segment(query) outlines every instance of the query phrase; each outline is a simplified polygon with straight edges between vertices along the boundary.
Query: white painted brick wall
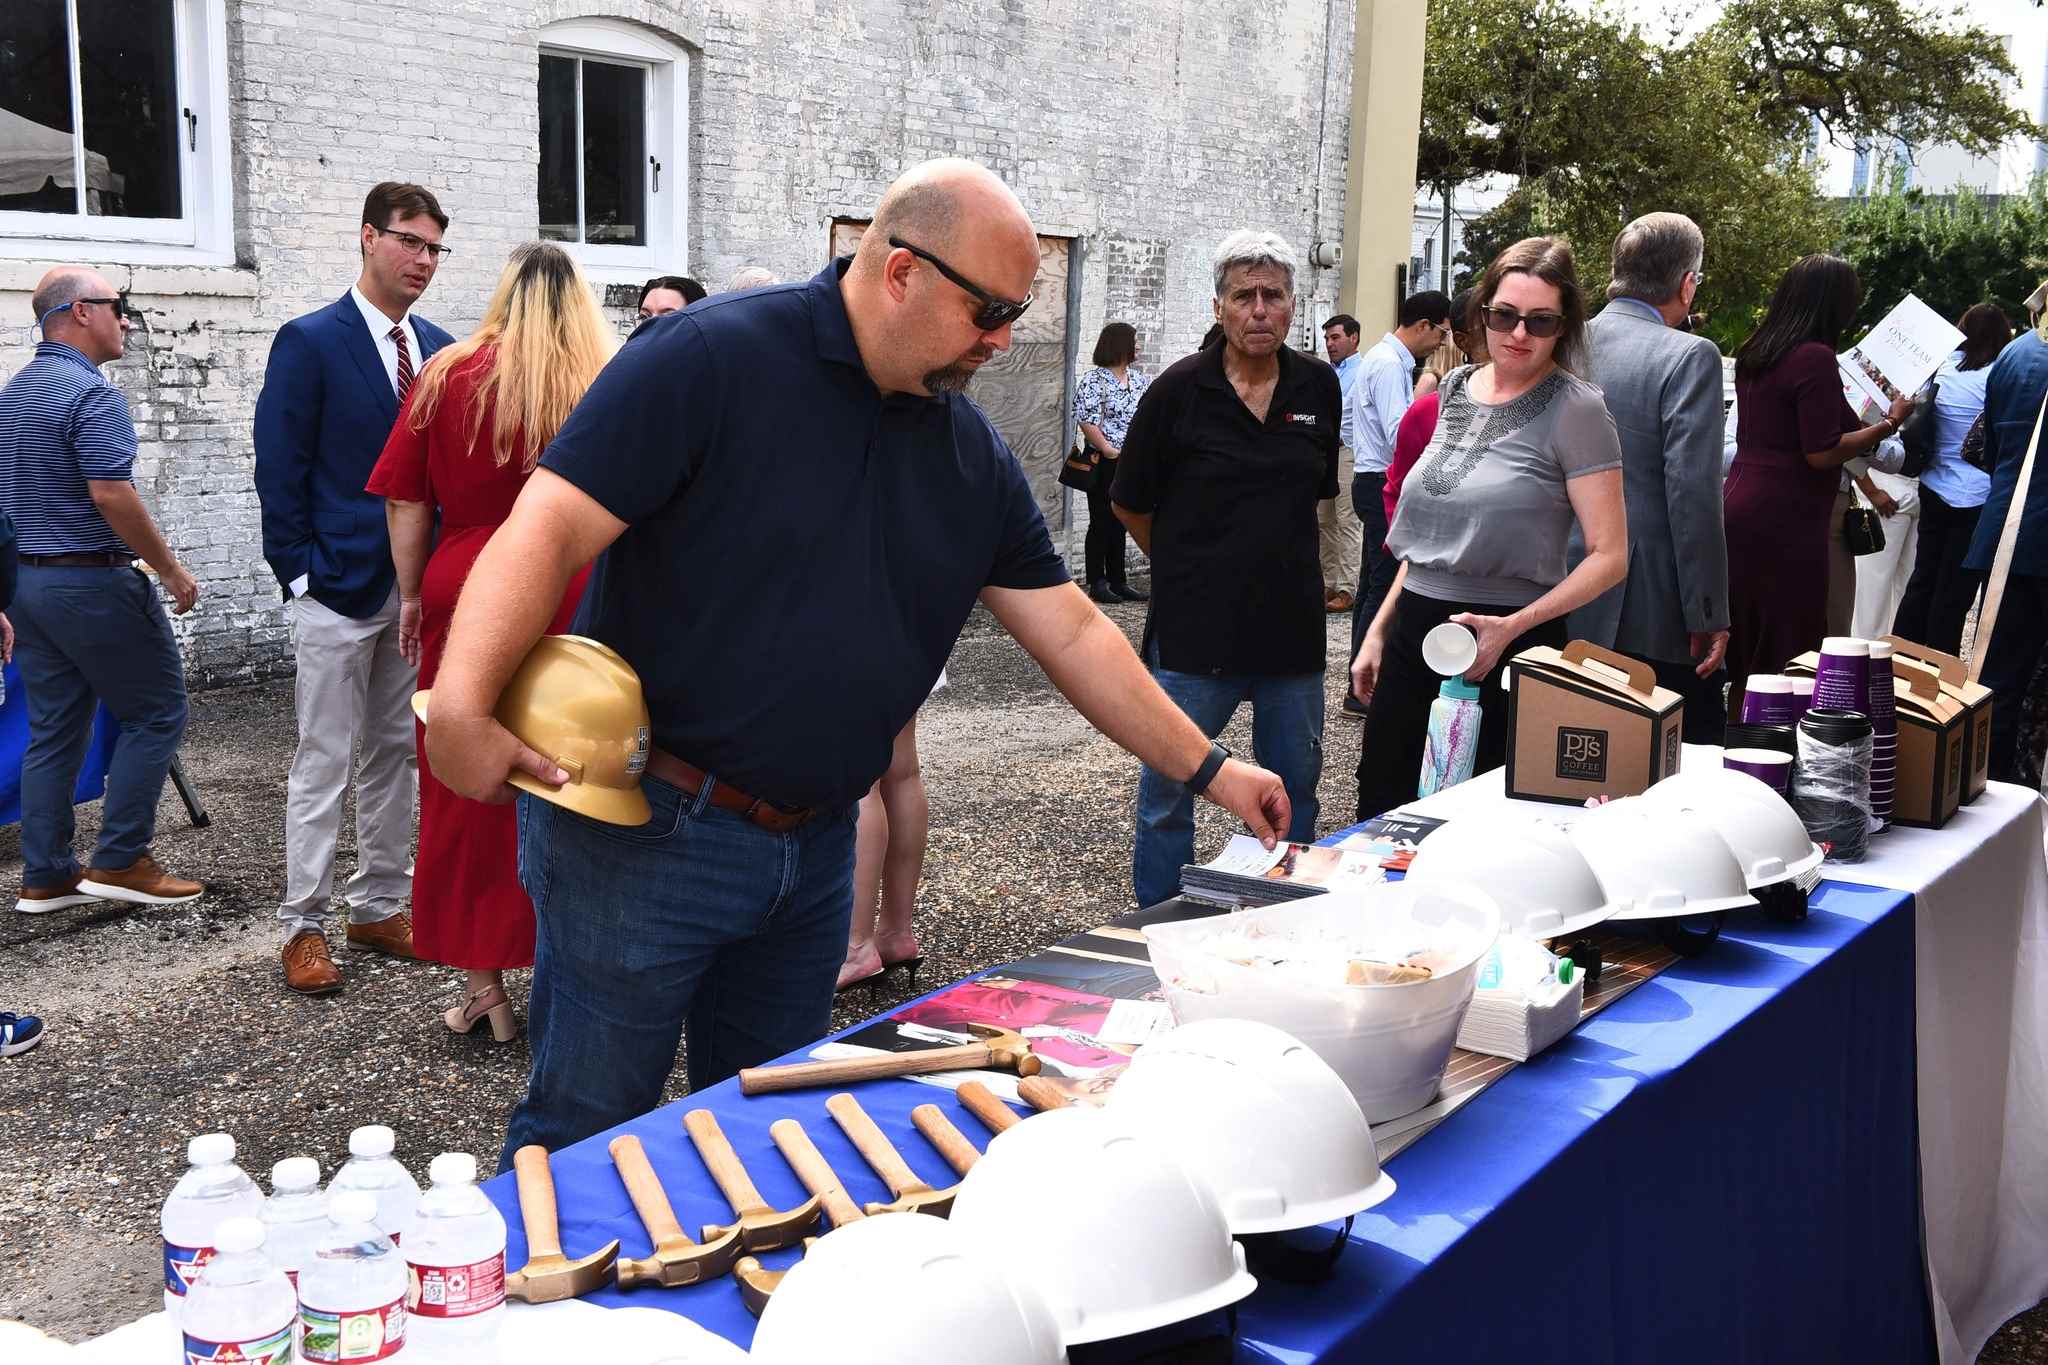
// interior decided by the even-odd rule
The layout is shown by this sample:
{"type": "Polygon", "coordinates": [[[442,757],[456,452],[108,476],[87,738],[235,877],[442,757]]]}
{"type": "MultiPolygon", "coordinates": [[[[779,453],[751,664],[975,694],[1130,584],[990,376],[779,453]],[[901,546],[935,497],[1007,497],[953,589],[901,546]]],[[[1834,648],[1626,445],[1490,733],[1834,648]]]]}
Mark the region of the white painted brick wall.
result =
{"type": "MultiPolygon", "coordinates": [[[[122,266],[111,248],[105,272],[147,312],[148,329],[111,373],[131,398],[142,442],[136,478],[175,548],[204,583],[203,607],[178,623],[194,687],[253,680],[290,671],[289,630],[260,548],[250,423],[270,340],[283,321],[336,299],[355,276],[355,218],[366,189],[381,178],[413,179],[434,188],[452,217],[452,256],[419,309],[458,336],[474,325],[508,250],[535,232],[537,181],[536,33],[547,22],[593,15],[642,23],[690,51],[689,259],[667,265],[716,287],[744,263],[798,279],[822,265],[832,218],[864,215],[900,167],[935,154],[974,155],[1008,179],[1044,232],[1085,239],[1077,359],[1084,367],[1101,323],[1119,317],[1138,327],[1142,364],[1154,370],[1191,349],[1210,322],[1209,251],[1232,228],[1265,225],[1293,240],[1306,263],[1311,242],[1342,238],[1353,0],[841,0],[708,4],[628,0],[446,0],[429,11],[396,10],[380,0],[227,0],[237,267],[122,266]]],[[[28,293],[43,266],[0,250],[0,379],[31,353],[28,293]]],[[[1336,272],[1304,268],[1297,337],[1335,308],[1336,272]]]]}

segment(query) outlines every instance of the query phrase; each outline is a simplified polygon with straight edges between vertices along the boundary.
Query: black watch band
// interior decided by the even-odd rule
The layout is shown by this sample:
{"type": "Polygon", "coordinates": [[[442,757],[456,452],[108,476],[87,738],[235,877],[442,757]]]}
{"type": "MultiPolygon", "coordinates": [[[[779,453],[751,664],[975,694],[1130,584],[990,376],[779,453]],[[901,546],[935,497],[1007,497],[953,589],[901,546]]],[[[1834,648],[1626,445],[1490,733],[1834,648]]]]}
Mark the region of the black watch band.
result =
{"type": "Polygon", "coordinates": [[[1208,755],[1198,769],[1184,785],[1191,794],[1202,795],[1226,761],[1232,757],[1230,750],[1218,742],[1212,741],[1208,755]]]}

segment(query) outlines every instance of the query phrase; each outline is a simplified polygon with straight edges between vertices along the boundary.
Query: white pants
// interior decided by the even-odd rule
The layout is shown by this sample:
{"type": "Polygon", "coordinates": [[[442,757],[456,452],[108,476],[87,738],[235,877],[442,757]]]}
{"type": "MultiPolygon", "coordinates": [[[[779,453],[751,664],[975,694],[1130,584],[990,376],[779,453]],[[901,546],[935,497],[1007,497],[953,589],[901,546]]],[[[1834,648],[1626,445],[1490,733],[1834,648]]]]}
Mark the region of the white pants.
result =
{"type": "Polygon", "coordinates": [[[1851,635],[1872,641],[1889,632],[1916,560],[1919,511],[1916,483],[1877,472],[1872,479],[1901,506],[1897,514],[1882,520],[1886,548],[1872,555],[1855,557],[1855,594],[1851,635]]]}
{"type": "Polygon", "coordinates": [[[337,840],[353,756],[356,797],[357,868],[344,890],[352,923],[374,922],[399,912],[410,895],[409,863],[417,793],[417,762],[410,699],[417,686],[417,670],[403,659],[398,642],[399,599],[395,586],[384,607],[368,619],[347,618],[307,596],[293,600],[297,669],[295,700],[300,739],[288,777],[285,892],[278,914],[287,937],[308,928],[320,928],[331,896],[337,840]]]}

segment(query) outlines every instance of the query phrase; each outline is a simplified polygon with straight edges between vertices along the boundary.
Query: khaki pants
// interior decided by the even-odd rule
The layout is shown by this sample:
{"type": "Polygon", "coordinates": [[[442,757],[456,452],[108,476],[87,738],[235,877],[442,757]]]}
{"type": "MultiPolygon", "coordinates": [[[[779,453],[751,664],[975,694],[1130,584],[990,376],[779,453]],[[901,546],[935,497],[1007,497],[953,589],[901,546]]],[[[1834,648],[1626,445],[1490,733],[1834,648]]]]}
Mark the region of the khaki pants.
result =
{"type": "Polygon", "coordinates": [[[278,913],[287,937],[306,928],[320,928],[331,894],[343,796],[353,771],[356,794],[357,868],[344,890],[351,922],[370,923],[400,911],[410,896],[409,860],[417,795],[417,763],[410,697],[417,687],[417,670],[403,659],[398,642],[399,599],[395,586],[383,609],[368,619],[347,618],[307,596],[293,600],[297,670],[295,700],[300,739],[288,775],[285,891],[278,913]]]}
{"type": "MultiPolygon", "coordinates": [[[[1326,593],[1341,591],[1356,593],[1358,588],[1357,578],[1362,546],[1362,525],[1351,506],[1348,489],[1335,498],[1321,500],[1318,505],[1319,543],[1321,567],[1326,593]]],[[[1348,447],[1340,447],[1339,462],[1340,483],[1348,478],[1353,456],[1348,447]]]]}
{"type": "Polygon", "coordinates": [[[1851,632],[1856,602],[1857,556],[1851,553],[1843,538],[1842,527],[1845,513],[1855,502],[1854,493],[1845,488],[1838,492],[1830,517],[1829,536],[1829,574],[1826,604],[1826,628],[1828,636],[1848,636],[1851,632]]]}

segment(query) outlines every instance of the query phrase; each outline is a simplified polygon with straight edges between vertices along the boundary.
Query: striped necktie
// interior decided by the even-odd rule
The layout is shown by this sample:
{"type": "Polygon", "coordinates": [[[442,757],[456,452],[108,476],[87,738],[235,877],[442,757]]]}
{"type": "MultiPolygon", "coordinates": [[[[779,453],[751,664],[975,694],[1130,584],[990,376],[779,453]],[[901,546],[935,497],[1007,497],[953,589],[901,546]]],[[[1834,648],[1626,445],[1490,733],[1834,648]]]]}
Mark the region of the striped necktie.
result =
{"type": "Polygon", "coordinates": [[[388,335],[397,343],[396,390],[401,405],[405,402],[413,382],[414,372],[405,331],[401,325],[394,325],[388,335]]]}

